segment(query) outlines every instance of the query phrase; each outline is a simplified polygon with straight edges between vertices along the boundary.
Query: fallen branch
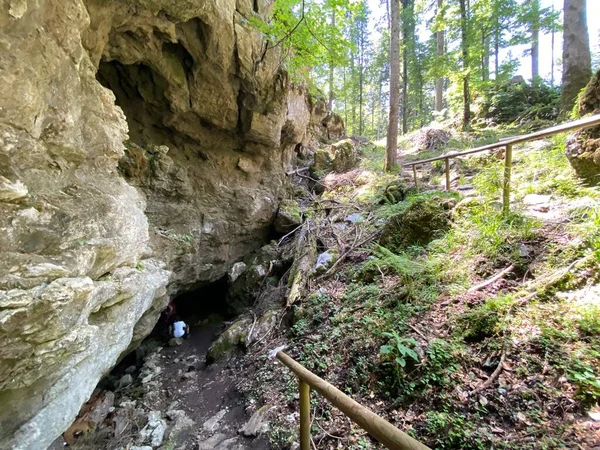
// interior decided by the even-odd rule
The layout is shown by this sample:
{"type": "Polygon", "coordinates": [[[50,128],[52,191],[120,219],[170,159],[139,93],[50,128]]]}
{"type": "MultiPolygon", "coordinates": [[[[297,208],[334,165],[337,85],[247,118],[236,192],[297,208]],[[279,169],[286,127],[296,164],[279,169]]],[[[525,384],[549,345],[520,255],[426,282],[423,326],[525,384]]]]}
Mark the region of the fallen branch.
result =
{"type": "Polygon", "coordinates": [[[286,175],[296,175],[302,172],[309,170],[309,167],[303,167],[305,168],[301,168],[287,172],[286,171],[286,175]]]}
{"type": "Polygon", "coordinates": [[[424,334],[418,329],[414,326],[410,324],[408,326],[414,331],[422,338],[426,341],[428,341],[428,340],[424,334]]]}
{"type": "Polygon", "coordinates": [[[483,289],[488,286],[492,284],[496,281],[504,277],[505,275],[514,270],[515,266],[512,264],[500,272],[491,278],[475,286],[474,286],[467,290],[467,293],[472,293],[483,289]]]}
{"type": "Polygon", "coordinates": [[[478,393],[484,390],[490,386],[499,376],[504,368],[505,353],[503,350],[500,361],[497,367],[487,380],[478,387],[471,391],[469,395],[473,395],[478,393]]]}
{"type": "Polygon", "coordinates": [[[316,281],[321,281],[333,273],[335,268],[353,251],[357,248],[363,245],[376,237],[379,232],[375,232],[363,240],[358,243],[352,245],[350,249],[340,256],[336,262],[322,275],[316,281]]]}
{"type": "Polygon", "coordinates": [[[304,225],[304,223],[302,223],[291,231],[283,236],[278,242],[277,246],[280,246],[281,244],[284,240],[285,239],[294,233],[304,225]]]}

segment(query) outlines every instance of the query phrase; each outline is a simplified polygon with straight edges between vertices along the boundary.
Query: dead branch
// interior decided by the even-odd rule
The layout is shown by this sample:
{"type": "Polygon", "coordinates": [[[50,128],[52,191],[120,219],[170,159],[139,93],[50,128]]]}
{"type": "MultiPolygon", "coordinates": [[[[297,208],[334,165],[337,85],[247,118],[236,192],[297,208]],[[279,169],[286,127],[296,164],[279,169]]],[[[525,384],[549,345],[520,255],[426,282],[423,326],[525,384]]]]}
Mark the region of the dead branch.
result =
{"type": "Polygon", "coordinates": [[[408,326],[414,331],[422,338],[426,341],[428,341],[428,340],[424,334],[417,328],[414,326],[410,324],[408,326]]]}
{"type": "Polygon", "coordinates": [[[478,393],[489,387],[499,376],[504,368],[505,355],[505,351],[503,351],[501,357],[500,361],[497,367],[487,380],[478,387],[469,393],[469,395],[473,395],[478,393]]]}
{"type": "Polygon", "coordinates": [[[514,270],[515,267],[513,263],[510,266],[504,269],[500,272],[491,278],[475,286],[474,286],[467,290],[467,293],[472,293],[483,289],[488,286],[492,284],[496,281],[504,277],[505,275],[514,270]]]}
{"type": "Polygon", "coordinates": [[[373,239],[378,235],[379,231],[370,235],[365,239],[357,243],[355,238],[355,243],[351,247],[351,248],[341,255],[335,263],[322,275],[316,281],[320,281],[331,275],[339,264],[344,261],[347,256],[353,251],[373,239]]]}

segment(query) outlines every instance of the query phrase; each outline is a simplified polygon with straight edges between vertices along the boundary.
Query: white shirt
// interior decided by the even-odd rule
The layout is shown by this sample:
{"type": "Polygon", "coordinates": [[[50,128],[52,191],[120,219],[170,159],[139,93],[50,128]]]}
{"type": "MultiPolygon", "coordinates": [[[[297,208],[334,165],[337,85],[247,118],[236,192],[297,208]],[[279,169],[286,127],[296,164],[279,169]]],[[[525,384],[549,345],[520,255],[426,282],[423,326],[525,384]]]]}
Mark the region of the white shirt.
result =
{"type": "Polygon", "coordinates": [[[181,321],[176,321],[178,322],[173,323],[173,337],[178,338],[183,337],[185,334],[185,329],[186,325],[185,322],[181,321]]]}

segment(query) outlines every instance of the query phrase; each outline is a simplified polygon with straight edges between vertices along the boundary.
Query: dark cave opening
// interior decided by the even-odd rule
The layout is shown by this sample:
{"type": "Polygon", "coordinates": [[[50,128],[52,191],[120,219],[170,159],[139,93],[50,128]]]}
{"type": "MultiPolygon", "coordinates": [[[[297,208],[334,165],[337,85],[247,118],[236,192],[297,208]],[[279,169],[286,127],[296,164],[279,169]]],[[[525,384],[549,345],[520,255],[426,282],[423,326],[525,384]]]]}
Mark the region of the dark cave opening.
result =
{"type": "Polygon", "coordinates": [[[207,284],[174,297],[172,303],[178,316],[193,325],[203,321],[209,320],[228,319],[232,317],[228,307],[227,299],[228,285],[226,276],[214,282],[207,284]]]}

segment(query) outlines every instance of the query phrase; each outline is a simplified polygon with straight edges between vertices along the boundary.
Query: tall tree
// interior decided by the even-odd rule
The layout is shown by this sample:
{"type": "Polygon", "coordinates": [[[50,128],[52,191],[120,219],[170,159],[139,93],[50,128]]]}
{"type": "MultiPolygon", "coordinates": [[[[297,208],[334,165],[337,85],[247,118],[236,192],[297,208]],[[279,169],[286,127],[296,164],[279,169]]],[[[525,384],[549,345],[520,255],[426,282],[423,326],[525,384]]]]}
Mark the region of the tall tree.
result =
{"type": "Polygon", "coordinates": [[[591,75],[591,58],[587,23],[586,0],[564,0],[564,7],[563,59],[563,71],[561,101],[561,107],[564,112],[568,112],[573,108],[576,98],[581,90],[586,86],[590,79],[591,75]]]}
{"type": "Polygon", "coordinates": [[[470,106],[470,90],[469,77],[470,73],[469,60],[469,26],[467,0],[460,0],[461,34],[462,69],[463,93],[463,122],[462,126],[466,131],[470,126],[471,113],[470,106]]]}
{"type": "Polygon", "coordinates": [[[530,0],[531,12],[531,53],[532,75],[533,80],[539,78],[539,45],[540,23],[540,0],[530,0]]]}
{"type": "Polygon", "coordinates": [[[390,93],[389,97],[390,101],[389,116],[387,138],[385,169],[391,171],[397,167],[398,115],[399,93],[399,73],[400,69],[399,65],[400,35],[400,9],[399,0],[390,0],[390,20],[391,24],[390,43],[390,93]]]}
{"type": "MultiPolygon", "coordinates": [[[[443,58],[445,50],[445,32],[442,24],[443,22],[443,0],[437,0],[436,27],[436,53],[438,64],[443,58]]],[[[442,76],[438,76],[435,81],[435,111],[440,112],[443,108],[443,93],[444,79],[442,76]]]]}
{"type": "Polygon", "coordinates": [[[401,113],[402,119],[402,134],[408,133],[408,96],[409,74],[409,62],[411,62],[414,50],[414,0],[401,0],[402,8],[401,18],[402,28],[402,102],[401,100],[402,109],[401,113]]]}

